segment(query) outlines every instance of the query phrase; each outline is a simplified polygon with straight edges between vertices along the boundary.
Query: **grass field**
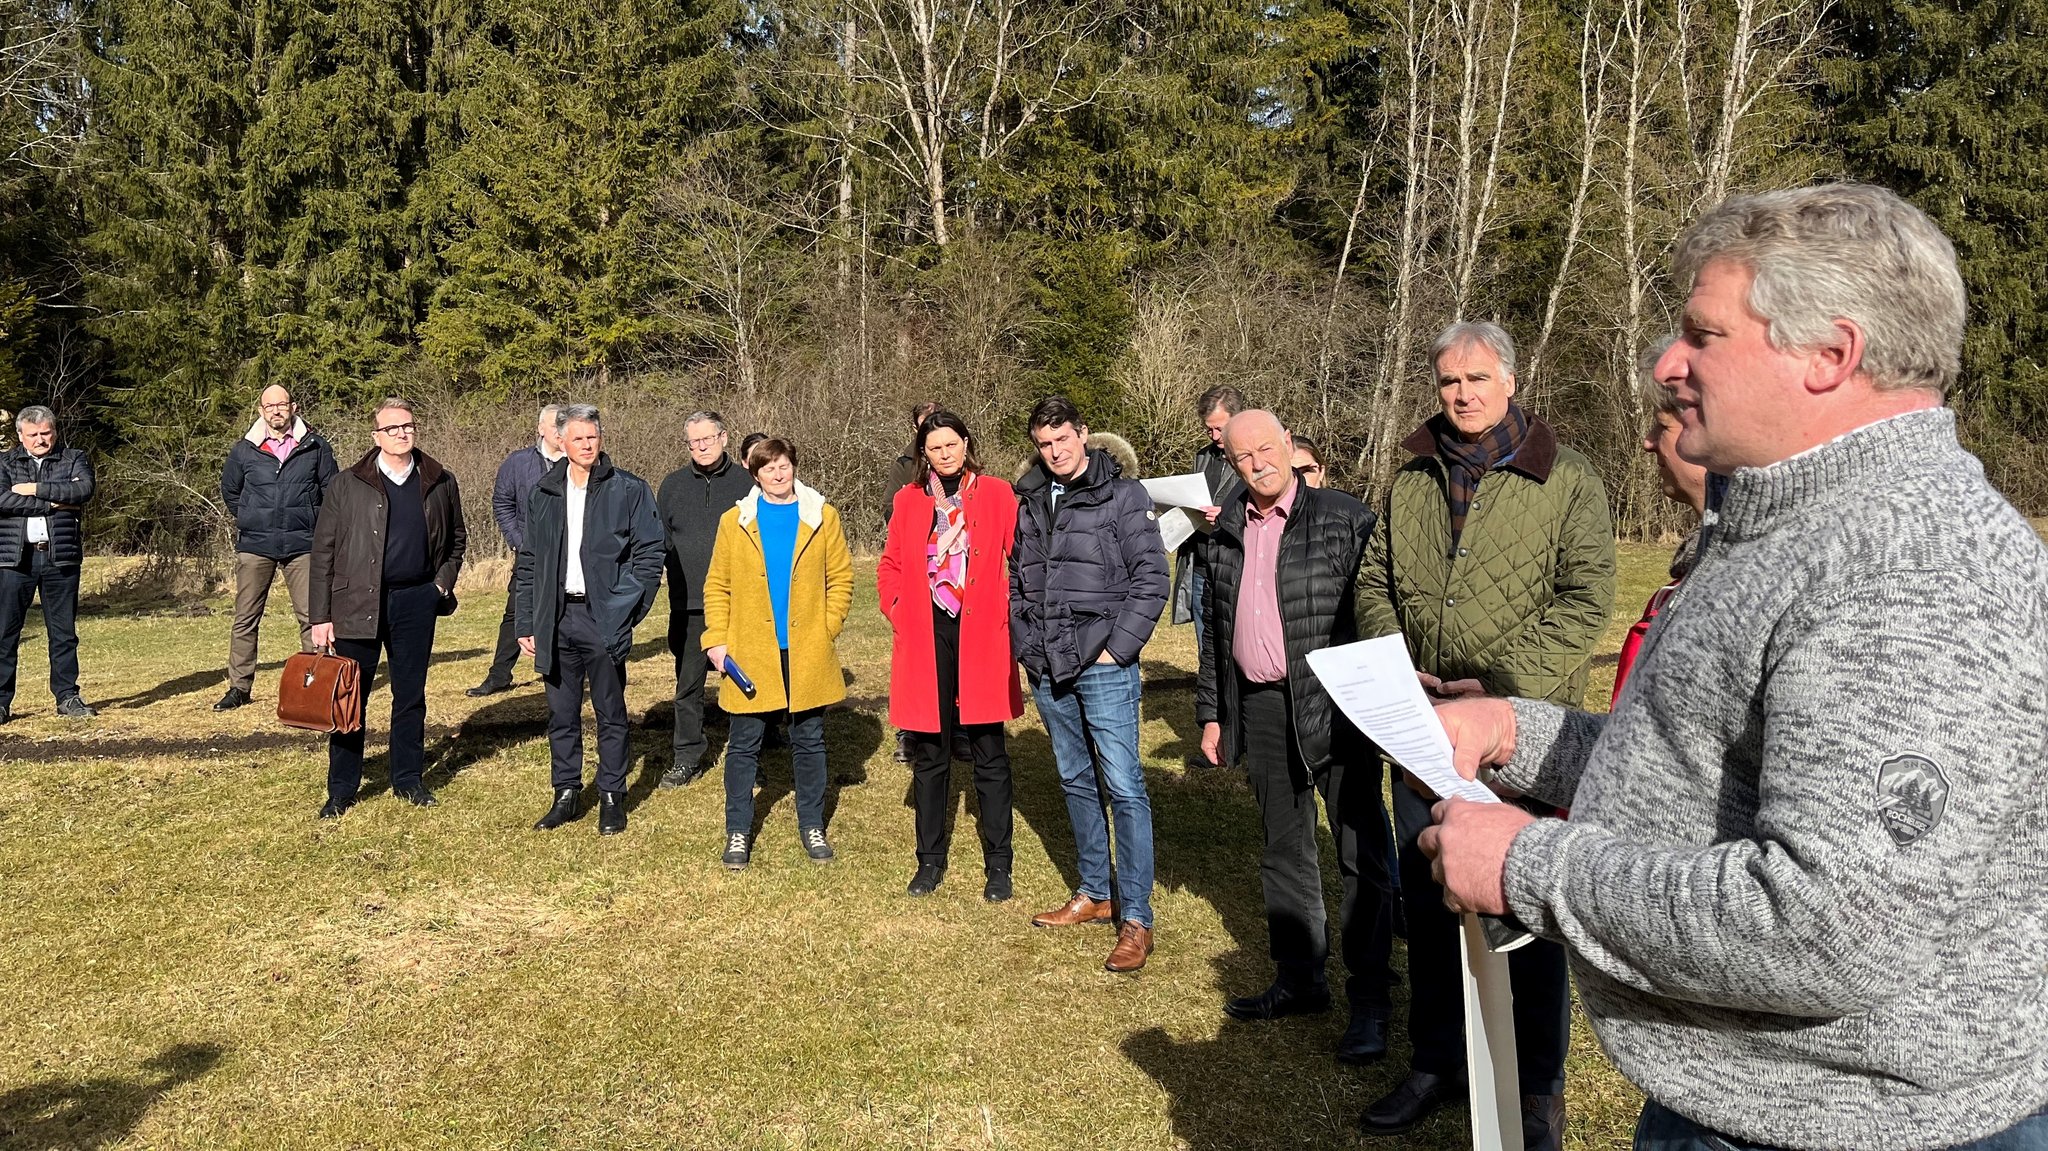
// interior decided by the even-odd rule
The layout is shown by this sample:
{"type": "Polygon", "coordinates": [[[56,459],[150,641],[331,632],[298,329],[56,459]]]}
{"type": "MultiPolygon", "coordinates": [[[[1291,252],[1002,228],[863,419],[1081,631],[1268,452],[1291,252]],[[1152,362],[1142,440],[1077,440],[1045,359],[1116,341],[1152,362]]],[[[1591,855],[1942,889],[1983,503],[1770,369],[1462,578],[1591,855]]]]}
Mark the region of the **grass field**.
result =
{"type": "MultiPolygon", "coordinates": [[[[722,798],[715,774],[684,790],[653,789],[668,760],[670,662],[658,626],[645,626],[629,672],[634,757],[630,832],[600,840],[594,815],[550,835],[528,830],[548,801],[544,705],[529,672],[515,693],[477,702],[461,693],[483,677],[503,600],[480,581],[442,628],[429,683],[429,779],[442,805],[418,811],[374,790],[340,822],[319,823],[325,744],[274,723],[275,675],[292,633],[281,587],[272,605],[256,706],[219,716],[229,603],[176,604],[166,574],[137,560],[91,564],[81,621],[83,686],[100,719],[68,722],[52,714],[39,622],[25,635],[16,720],[0,732],[0,995],[10,1007],[0,1038],[0,1149],[69,1147],[1310,1148],[1372,1146],[1351,1132],[1358,1110],[1402,1075],[1406,1047],[1368,1071],[1340,1069],[1327,1054],[1344,1014],[1253,1027],[1225,1021],[1221,999],[1261,988],[1270,975],[1256,869],[1257,814],[1242,778],[1180,767],[1193,748],[1191,631],[1164,627],[1147,651],[1143,738],[1156,821],[1158,952],[1134,977],[1104,973],[1108,930],[1034,931],[1028,916],[1063,899],[1077,878],[1048,742],[1030,714],[1011,726],[1018,820],[1015,901],[984,905],[971,815],[959,822],[952,877],[931,899],[903,895],[913,864],[907,769],[890,761],[885,705],[888,642],[866,565],[842,652],[851,677],[849,704],[828,716],[834,865],[812,866],[796,844],[786,753],[769,753],[763,838],[747,873],[721,869],[722,798]]],[[[1569,1147],[1623,1148],[1640,1098],[1604,1062],[1581,1022],[1571,1062],[1569,1147]]],[[[1662,575],[1668,548],[1624,546],[1622,586],[1589,699],[1605,700],[1620,637],[1662,575]]],[[[1440,1115],[1401,1148],[1469,1146],[1463,1115],[1440,1115]]],[[[380,687],[371,700],[371,788],[380,784],[389,699],[380,687]]]]}

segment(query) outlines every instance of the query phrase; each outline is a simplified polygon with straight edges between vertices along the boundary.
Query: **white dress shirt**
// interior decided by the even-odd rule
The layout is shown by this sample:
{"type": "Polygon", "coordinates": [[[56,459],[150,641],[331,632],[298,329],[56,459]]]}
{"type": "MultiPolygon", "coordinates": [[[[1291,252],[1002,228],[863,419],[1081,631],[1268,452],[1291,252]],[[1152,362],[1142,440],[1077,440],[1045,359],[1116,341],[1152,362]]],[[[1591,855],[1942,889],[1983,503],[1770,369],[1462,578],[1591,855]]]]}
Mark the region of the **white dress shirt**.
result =
{"type": "Polygon", "coordinates": [[[564,592],[569,595],[586,595],[585,576],[581,559],[581,547],[588,487],[576,485],[572,475],[568,477],[565,489],[566,527],[564,566],[564,592]]]}

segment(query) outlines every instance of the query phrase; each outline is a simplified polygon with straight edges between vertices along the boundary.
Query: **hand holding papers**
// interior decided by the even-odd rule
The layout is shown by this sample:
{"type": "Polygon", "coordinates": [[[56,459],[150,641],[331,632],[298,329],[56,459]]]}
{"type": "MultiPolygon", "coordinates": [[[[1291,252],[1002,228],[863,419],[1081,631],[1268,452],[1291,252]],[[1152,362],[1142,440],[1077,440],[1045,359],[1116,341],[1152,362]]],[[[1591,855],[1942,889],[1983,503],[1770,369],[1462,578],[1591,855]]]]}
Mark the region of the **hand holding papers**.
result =
{"type": "Polygon", "coordinates": [[[1200,510],[1212,505],[1213,499],[1206,476],[1198,472],[1181,475],[1140,480],[1159,509],[1158,523],[1166,552],[1175,552],[1198,530],[1207,531],[1208,525],[1200,510]]]}
{"type": "Polygon", "coordinates": [[[1462,798],[1481,803],[1499,802],[1486,786],[1460,776],[1453,765],[1452,748],[1410,661],[1404,639],[1398,634],[1311,652],[1306,659],[1337,707],[1370,739],[1439,796],[1462,798]]]}

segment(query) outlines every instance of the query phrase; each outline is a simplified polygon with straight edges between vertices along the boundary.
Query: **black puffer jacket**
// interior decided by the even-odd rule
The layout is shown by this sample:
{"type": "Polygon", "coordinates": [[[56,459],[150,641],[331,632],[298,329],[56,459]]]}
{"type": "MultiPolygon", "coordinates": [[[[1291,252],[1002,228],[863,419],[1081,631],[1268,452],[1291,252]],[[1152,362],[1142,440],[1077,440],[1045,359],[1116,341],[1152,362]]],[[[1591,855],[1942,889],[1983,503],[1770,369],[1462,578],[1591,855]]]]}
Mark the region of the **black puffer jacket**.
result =
{"type": "Polygon", "coordinates": [[[282,561],[311,552],[319,507],[325,487],[338,471],[328,441],[299,421],[295,426],[299,441],[284,462],[261,448],[260,425],[231,446],[223,472],[220,491],[236,524],[236,551],[282,561]]]}
{"type": "MultiPolygon", "coordinates": [[[[379,635],[383,563],[387,522],[386,491],[374,447],[357,464],[339,473],[325,492],[316,526],[309,580],[309,622],[333,623],[338,638],[374,640],[379,635]]],[[[423,452],[414,451],[424,506],[428,564],[435,569],[434,583],[446,593],[453,591],[466,551],[466,529],[456,476],[423,452]]]]}
{"type": "MultiPolygon", "coordinates": [[[[1278,559],[1277,599],[1282,619],[1295,734],[1304,764],[1313,772],[1323,770],[1336,754],[1353,760],[1367,753],[1364,738],[1337,710],[1306,661],[1309,652],[1357,640],[1354,599],[1358,571],[1375,521],[1374,513],[1354,497],[1329,489],[1312,489],[1298,481],[1292,509],[1283,526],[1278,559]]],[[[1196,692],[1196,721],[1222,723],[1226,763],[1243,754],[1238,683],[1231,657],[1236,612],[1245,558],[1243,537],[1249,493],[1241,487],[1223,506],[1213,532],[1200,543],[1208,581],[1208,642],[1204,645],[1196,692]]]]}
{"type": "Polygon", "coordinates": [[[19,444],[0,457],[0,565],[19,566],[27,546],[27,520],[44,516],[50,532],[50,558],[60,568],[75,568],[81,563],[83,552],[79,509],[92,498],[96,485],[95,472],[84,450],[60,445],[53,448],[39,468],[34,458],[19,444]],[[36,496],[15,495],[13,484],[37,483],[36,496]]]}
{"type": "Polygon", "coordinates": [[[1107,452],[1090,450],[1086,469],[1053,506],[1050,496],[1051,477],[1042,464],[1034,465],[1016,486],[1020,507],[1017,542],[1011,577],[1011,635],[1016,658],[1030,672],[1062,683],[1073,680],[1106,650],[1121,666],[1135,663],[1167,602],[1168,566],[1150,497],[1139,482],[1121,479],[1121,468],[1107,452]]]}

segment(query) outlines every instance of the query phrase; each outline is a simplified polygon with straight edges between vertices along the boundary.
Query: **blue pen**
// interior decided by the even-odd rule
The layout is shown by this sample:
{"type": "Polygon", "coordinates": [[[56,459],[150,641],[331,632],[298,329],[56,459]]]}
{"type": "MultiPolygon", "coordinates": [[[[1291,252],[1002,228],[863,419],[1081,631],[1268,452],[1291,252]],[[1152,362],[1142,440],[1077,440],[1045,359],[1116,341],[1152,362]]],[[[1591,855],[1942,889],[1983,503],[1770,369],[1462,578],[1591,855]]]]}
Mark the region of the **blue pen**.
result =
{"type": "Polygon", "coordinates": [[[752,698],[756,693],[756,686],[744,673],[729,654],[724,659],[722,667],[723,672],[747,697],[752,698]]]}

